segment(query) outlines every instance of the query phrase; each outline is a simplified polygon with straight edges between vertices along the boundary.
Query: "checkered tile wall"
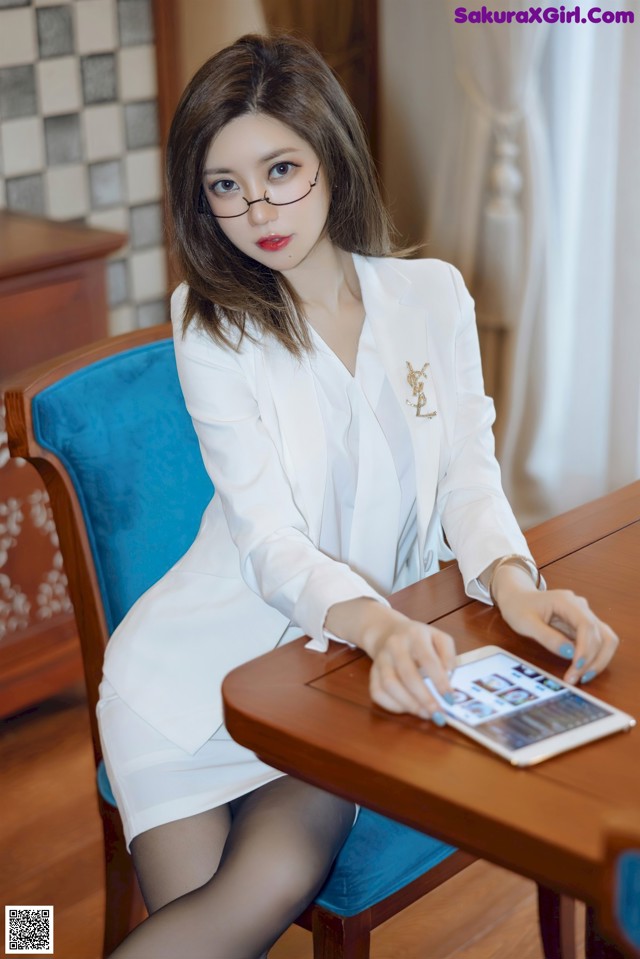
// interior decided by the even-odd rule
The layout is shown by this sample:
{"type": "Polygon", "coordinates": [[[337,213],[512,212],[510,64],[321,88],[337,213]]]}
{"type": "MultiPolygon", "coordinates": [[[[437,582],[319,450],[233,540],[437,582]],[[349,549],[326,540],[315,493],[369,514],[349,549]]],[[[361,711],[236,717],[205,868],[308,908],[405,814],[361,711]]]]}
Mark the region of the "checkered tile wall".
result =
{"type": "Polygon", "coordinates": [[[116,253],[107,266],[111,332],[115,333],[164,321],[166,280],[161,210],[161,177],[151,0],[0,0],[0,207],[48,216],[58,220],[80,219],[93,226],[128,232],[130,244],[116,253]]]}

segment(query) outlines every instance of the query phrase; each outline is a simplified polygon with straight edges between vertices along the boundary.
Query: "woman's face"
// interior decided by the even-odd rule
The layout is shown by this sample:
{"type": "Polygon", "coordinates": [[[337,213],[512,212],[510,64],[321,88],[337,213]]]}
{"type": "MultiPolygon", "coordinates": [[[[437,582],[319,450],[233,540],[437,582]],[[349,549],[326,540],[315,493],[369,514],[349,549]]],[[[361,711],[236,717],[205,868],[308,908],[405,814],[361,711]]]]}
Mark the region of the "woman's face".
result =
{"type": "Polygon", "coordinates": [[[245,114],[229,122],[211,142],[204,164],[203,189],[211,210],[223,232],[238,249],[255,260],[275,270],[288,271],[303,263],[325,238],[324,231],[329,209],[330,199],[323,171],[312,148],[289,127],[266,114],[245,114]],[[246,211],[240,216],[231,215],[241,211],[246,211]],[[264,201],[265,194],[273,203],[264,201]]]}

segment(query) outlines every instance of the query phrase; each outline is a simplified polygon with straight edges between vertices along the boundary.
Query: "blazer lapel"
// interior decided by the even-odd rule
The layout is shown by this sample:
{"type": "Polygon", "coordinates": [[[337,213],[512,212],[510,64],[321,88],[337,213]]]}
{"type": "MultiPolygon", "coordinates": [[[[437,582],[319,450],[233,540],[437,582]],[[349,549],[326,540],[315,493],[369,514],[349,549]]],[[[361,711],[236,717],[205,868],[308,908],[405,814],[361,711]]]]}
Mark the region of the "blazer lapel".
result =
{"type": "Polygon", "coordinates": [[[308,356],[297,359],[274,341],[259,352],[268,393],[274,407],[268,412],[268,403],[261,404],[264,422],[281,452],[284,467],[292,487],[295,502],[308,524],[309,535],[313,542],[319,542],[327,466],[326,439],[308,356]]]}
{"type": "Polygon", "coordinates": [[[437,411],[437,399],[429,369],[423,377],[426,404],[417,411],[414,404],[419,400],[408,380],[408,362],[414,370],[419,371],[430,361],[428,334],[428,312],[424,303],[416,302],[410,280],[399,271],[391,259],[372,261],[354,254],[354,262],[360,282],[365,310],[373,331],[385,371],[406,418],[412,441],[416,473],[418,540],[420,560],[424,570],[425,550],[428,527],[433,513],[438,476],[441,435],[441,426],[437,411]]]}

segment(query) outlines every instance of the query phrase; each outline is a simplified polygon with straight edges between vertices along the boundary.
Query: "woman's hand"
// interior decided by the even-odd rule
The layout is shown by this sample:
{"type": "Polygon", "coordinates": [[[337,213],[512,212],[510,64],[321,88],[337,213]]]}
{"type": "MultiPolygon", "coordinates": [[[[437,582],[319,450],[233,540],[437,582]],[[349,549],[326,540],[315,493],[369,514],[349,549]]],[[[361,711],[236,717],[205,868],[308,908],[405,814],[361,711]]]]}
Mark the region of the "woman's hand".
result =
{"type": "Polygon", "coordinates": [[[455,667],[455,648],[452,638],[442,631],[413,620],[371,599],[357,599],[334,605],[328,612],[325,625],[333,633],[356,644],[372,658],[370,677],[370,694],[376,704],[394,713],[411,713],[425,719],[431,719],[438,725],[444,725],[446,721],[437,702],[423,681],[428,676],[440,694],[447,700],[453,701],[453,693],[448,675],[455,667]]]}
{"type": "Polygon", "coordinates": [[[563,679],[569,683],[587,683],[606,667],[616,651],[619,640],[615,633],[593,613],[585,599],[568,590],[561,589],[538,591],[525,571],[516,565],[504,564],[497,570],[492,585],[492,591],[497,605],[503,618],[514,631],[537,641],[546,648],[571,662],[563,679]]]}
{"type": "Polygon", "coordinates": [[[374,631],[371,654],[370,693],[373,701],[387,710],[397,713],[408,712],[433,721],[438,725],[444,725],[446,720],[422,678],[429,677],[438,691],[446,700],[453,702],[453,692],[448,675],[455,667],[455,649],[453,640],[449,635],[437,629],[396,614],[399,618],[386,624],[374,631]]]}

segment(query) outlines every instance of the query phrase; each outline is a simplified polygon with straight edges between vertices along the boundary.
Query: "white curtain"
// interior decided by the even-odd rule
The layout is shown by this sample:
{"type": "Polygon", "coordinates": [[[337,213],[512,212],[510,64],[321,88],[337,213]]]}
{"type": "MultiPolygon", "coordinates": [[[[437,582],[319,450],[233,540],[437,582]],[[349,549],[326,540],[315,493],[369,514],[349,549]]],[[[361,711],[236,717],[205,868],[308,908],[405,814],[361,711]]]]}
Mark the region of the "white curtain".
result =
{"type": "MultiPolygon", "coordinates": [[[[524,526],[637,478],[640,470],[640,191],[636,177],[640,166],[640,21],[634,25],[455,24],[453,11],[460,3],[445,0],[458,103],[453,112],[449,95],[437,173],[433,179],[428,252],[450,259],[462,270],[476,298],[486,378],[498,402],[497,439],[505,487],[524,526]]],[[[508,9],[529,10],[529,3],[512,0],[508,9]]],[[[430,42],[443,42],[442,34],[430,37],[430,42]]]]}
{"type": "Polygon", "coordinates": [[[554,513],[640,477],[640,16],[639,9],[635,25],[594,25],[553,34],[544,78],[551,152],[553,229],[548,241],[552,251],[556,295],[553,302],[552,333],[545,359],[552,373],[550,396],[539,414],[549,443],[528,451],[531,470],[544,479],[551,492],[554,513]]]}

